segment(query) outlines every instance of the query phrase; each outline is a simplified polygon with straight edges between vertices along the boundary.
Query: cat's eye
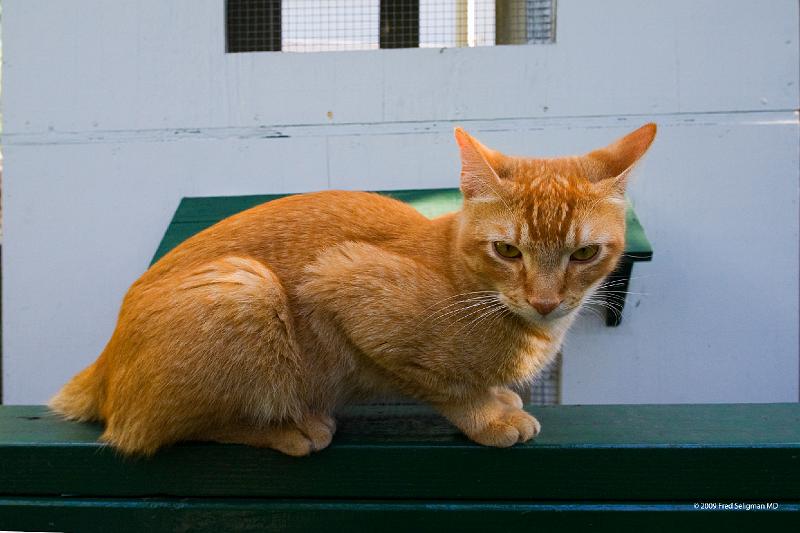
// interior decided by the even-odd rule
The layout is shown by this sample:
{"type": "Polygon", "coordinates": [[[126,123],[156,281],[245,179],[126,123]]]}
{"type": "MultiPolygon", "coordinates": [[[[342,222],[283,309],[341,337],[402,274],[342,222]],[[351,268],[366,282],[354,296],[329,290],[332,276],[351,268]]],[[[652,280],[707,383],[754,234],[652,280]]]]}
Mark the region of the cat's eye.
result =
{"type": "Polygon", "coordinates": [[[522,254],[520,250],[514,246],[500,241],[493,242],[495,251],[501,256],[505,258],[514,259],[520,258],[522,254]]]}
{"type": "Polygon", "coordinates": [[[577,261],[587,261],[595,257],[599,250],[599,245],[589,245],[580,248],[574,251],[570,256],[570,260],[577,261]]]}

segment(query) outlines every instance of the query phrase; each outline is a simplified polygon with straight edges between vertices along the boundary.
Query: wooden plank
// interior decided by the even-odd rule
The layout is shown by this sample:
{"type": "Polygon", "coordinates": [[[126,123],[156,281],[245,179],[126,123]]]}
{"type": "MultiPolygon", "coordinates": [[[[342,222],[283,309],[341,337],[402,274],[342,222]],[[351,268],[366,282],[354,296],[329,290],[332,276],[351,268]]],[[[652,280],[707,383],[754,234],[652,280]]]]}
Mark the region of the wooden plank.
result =
{"type": "Polygon", "coordinates": [[[0,498],[0,527],[19,530],[100,532],[213,531],[259,532],[264,531],[436,531],[509,531],[517,527],[521,531],[562,529],[581,531],[591,527],[591,531],[609,532],[626,531],[671,532],[687,528],[697,531],[723,527],[738,531],[752,528],[761,531],[787,531],[798,525],[799,504],[779,502],[775,511],[721,512],[695,510],[693,503],[646,504],[633,502],[619,503],[596,502],[588,503],[555,502],[540,504],[517,502],[494,503],[490,502],[417,501],[399,502],[371,501],[338,501],[180,500],[170,499],[124,500],[26,497],[22,498],[0,498]]]}
{"type": "MultiPolygon", "coordinates": [[[[258,195],[215,197],[183,198],[157,250],[152,262],[156,261],[170,250],[194,234],[227,217],[255,206],[287,195],[258,195]]],[[[462,197],[460,191],[455,188],[435,189],[384,191],[376,191],[410,204],[427,217],[431,218],[461,209],[462,197]]],[[[627,258],[633,261],[649,261],[652,257],[652,248],[645,234],[644,230],[631,205],[628,204],[626,215],[627,226],[625,251],[627,258]]]]}
{"type": "Polygon", "coordinates": [[[123,458],[95,441],[102,429],[97,425],[60,421],[41,406],[4,406],[0,410],[0,495],[9,496],[68,494],[87,497],[139,497],[164,495],[179,497],[388,498],[512,500],[717,501],[799,501],[800,489],[800,404],[737,404],[728,405],[572,406],[537,407],[533,410],[543,425],[543,433],[532,442],[509,449],[493,449],[474,445],[440,417],[425,407],[406,406],[356,407],[340,416],[340,429],[329,449],[300,460],[267,450],[231,445],[187,442],[161,452],[149,460],[123,458]]]}

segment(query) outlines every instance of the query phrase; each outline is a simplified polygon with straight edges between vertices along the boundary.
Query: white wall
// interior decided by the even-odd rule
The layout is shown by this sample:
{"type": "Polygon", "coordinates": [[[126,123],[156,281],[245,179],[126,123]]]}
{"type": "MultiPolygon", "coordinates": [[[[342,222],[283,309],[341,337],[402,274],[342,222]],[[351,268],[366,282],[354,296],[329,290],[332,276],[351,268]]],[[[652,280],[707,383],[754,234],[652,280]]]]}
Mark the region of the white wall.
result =
{"type": "Polygon", "coordinates": [[[717,0],[660,2],[559,0],[557,44],[469,49],[391,50],[310,54],[224,54],[223,0],[74,0],[4,0],[4,186],[3,395],[6,403],[42,403],[66,379],[97,356],[112,330],[123,291],[145,270],[181,196],[305,191],[326,188],[407,188],[456,186],[459,166],[451,128],[460,123],[497,148],[520,154],[555,154],[589,150],[650,119],[660,123],[661,133],[630,193],[656,250],[653,263],[636,265],[631,290],[648,294],[631,300],[623,326],[611,330],[589,316],[580,322],[565,348],[563,398],[565,402],[726,402],[798,401],[798,3],[794,0],[769,2],[717,0]]]}

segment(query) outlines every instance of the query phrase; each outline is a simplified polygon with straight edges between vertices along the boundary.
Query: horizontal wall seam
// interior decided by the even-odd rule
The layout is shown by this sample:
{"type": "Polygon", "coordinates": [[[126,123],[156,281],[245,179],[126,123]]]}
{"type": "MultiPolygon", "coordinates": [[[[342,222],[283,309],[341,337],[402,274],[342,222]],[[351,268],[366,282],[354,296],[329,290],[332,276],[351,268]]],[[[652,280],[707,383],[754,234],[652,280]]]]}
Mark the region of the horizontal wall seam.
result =
{"type": "Polygon", "coordinates": [[[188,140],[283,139],[294,137],[366,136],[387,135],[416,135],[449,133],[455,126],[462,125],[474,131],[517,131],[550,129],[603,128],[654,121],[663,126],[717,125],[721,124],[780,125],[800,124],[800,112],[792,109],[695,113],[694,112],[589,116],[571,116],[555,117],[414,121],[392,122],[308,124],[283,124],[237,127],[202,127],[111,130],[57,131],[15,133],[6,131],[2,137],[2,145],[45,145],[144,142],[166,142],[188,140]]]}

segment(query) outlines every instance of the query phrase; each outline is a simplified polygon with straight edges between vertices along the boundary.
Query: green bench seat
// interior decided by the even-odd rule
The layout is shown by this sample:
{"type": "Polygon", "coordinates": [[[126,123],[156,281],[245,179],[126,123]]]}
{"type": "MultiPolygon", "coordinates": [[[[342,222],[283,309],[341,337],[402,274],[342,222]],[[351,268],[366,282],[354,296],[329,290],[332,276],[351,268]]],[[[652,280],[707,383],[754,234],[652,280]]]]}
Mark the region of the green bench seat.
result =
{"type": "MultiPolygon", "coordinates": [[[[286,196],[285,195],[261,195],[183,198],[156,252],[152,262],[156,261],[173,248],[188,238],[227,217],[265,202],[286,196]]],[[[617,326],[621,323],[625,301],[625,295],[632,272],[633,262],[651,261],[653,252],[644,230],[631,205],[628,204],[626,216],[627,227],[625,253],[616,270],[608,279],[614,283],[615,292],[606,314],[606,325],[617,326]]],[[[383,191],[377,192],[408,203],[429,218],[455,211],[461,208],[462,198],[459,188],[441,189],[383,191]]]]}
{"type": "MultiPolygon", "coordinates": [[[[101,426],[62,421],[41,406],[0,406],[0,530],[113,532],[138,531],[527,531],[558,528],[599,531],[663,531],[758,527],[761,531],[785,530],[795,524],[800,502],[800,404],[761,405],[597,406],[529,407],[543,424],[543,433],[532,442],[507,449],[491,449],[472,444],[445,420],[424,406],[355,406],[339,416],[339,430],[330,448],[306,458],[291,458],[270,450],[206,443],[181,443],[148,459],[126,458],[97,442],[101,426]]],[[[242,196],[238,197],[183,199],[153,261],[187,238],[227,216],[279,196],[242,196]]],[[[458,208],[461,199],[457,190],[385,192],[412,204],[424,214],[434,216],[458,208]]],[[[626,256],[616,276],[629,276],[633,261],[649,260],[653,252],[633,211],[629,208],[626,256]]]]}
{"type": "Polygon", "coordinates": [[[506,450],[475,446],[432,410],[416,406],[356,406],[341,416],[339,430],[330,448],[306,458],[291,458],[270,450],[205,443],[183,443],[161,452],[151,459],[127,459],[97,442],[101,426],[61,421],[40,406],[0,406],[0,529],[51,531],[408,531],[531,530],[565,526],[609,532],[633,527],[641,531],[675,531],[678,527],[750,526],[773,532],[797,523],[800,495],[800,404],[726,405],[553,406],[532,408],[543,424],[543,433],[533,442],[506,450]],[[742,512],[722,511],[719,506],[741,504],[742,512]],[[744,504],[764,504],[763,509],[744,512],[744,504]],[[717,510],[698,510],[701,504],[717,505],[717,510]]]}

